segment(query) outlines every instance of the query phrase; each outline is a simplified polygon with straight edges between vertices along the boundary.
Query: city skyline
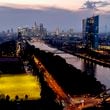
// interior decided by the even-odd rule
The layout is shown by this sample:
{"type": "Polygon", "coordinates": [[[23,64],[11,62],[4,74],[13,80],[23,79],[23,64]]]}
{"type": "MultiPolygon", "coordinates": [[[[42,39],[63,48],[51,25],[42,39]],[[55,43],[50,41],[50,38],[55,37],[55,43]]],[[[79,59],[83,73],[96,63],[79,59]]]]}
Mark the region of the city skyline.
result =
{"type": "Polygon", "coordinates": [[[74,0],[76,1],[70,0],[69,1],[63,0],[63,1],[55,0],[51,2],[51,0],[30,0],[32,1],[26,0],[13,0],[7,1],[9,0],[3,0],[5,1],[0,0],[0,13],[1,11],[0,18],[0,27],[1,25],[0,31],[9,29],[10,28],[16,28],[20,26],[24,26],[22,27],[28,26],[32,26],[35,21],[39,24],[42,23],[43,23],[46,28],[51,31],[53,31],[57,28],[59,28],[63,30],[67,30],[70,28],[74,28],[75,31],[80,32],[82,31],[82,19],[95,15],[99,14],[100,18],[100,25],[99,23],[100,28],[100,32],[104,31],[109,31],[110,25],[109,21],[110,15],[110,10],[109,8],[110,4],[109,0],[101,0],[103,1],[95,0],[88,1],[84,0],[74,0]]]}

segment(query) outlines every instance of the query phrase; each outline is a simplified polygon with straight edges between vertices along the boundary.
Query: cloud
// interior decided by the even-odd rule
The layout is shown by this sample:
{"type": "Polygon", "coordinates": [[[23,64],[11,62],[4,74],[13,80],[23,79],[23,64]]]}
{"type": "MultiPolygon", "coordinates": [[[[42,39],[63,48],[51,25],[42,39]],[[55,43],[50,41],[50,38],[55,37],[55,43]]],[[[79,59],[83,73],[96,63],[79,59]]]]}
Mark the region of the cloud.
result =
{"type": "Polygon", "coordinates": [[[64,3],[63,1],[63,4],[59,2],[56,4],[57,3],[54,4],[50,2],[48,3],[49,2],[45,3],[38,3],[40,2],[36,3],[30,4],[26,2],[24,3],[0,3],[0,6],[13,7],[11,8],[22,9],[41,9],[42,10],[46,8],[51,8],[52,7],[62,9],[69,10],[70,11],[77,10],[77,8],[78,6],[74,4],[70,3],[69,3],[65,1],[64,3]]]}
{"type": "Polygon", "coordinates": [[[91,9],[92,10],[99,11],[100,6],[101,7],[105,7],[110,5],[110,2],[104,1],[86,1],[80,9],[91,9]]]}
{"type": "Polygon", "coordinates": [[[110,2],[104,1],[99,1],[99,7],[105,7],[109,5],[110,5],[110,2]]]}
{"type": "Polygon", "coordinates": [[[48,8],[48,6],[44,5],[46,6],[35,4],[18,4],[10,3],[6,3],[4,4],[0,4],[0,7],[7,7],[17,9],[34,9],[32,10],[36,9],[34,10],[38,9],[42,10],[46,8],[48,8]]]}

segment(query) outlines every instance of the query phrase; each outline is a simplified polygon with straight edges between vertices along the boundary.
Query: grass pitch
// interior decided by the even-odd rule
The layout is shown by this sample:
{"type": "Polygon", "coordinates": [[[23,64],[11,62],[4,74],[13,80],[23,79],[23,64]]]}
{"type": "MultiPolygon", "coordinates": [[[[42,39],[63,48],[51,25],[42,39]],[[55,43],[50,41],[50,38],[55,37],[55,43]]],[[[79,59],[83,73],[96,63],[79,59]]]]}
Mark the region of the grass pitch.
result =
{"type": "Polygon", "coordinates": [[[39,99],[40,97],[40,93],[41,91],[39,81],[36,79],[38,78],[30,74],[26,74],[26,73],[24,74],[10,75],[11,74],[1,75],[0,76],[0,94],[9,95],[11,100],[14,100],[16,95],[20,96],[19,97],[19,99],[24,99],[25,95],[27,94],[29,99],[39,99]]]}

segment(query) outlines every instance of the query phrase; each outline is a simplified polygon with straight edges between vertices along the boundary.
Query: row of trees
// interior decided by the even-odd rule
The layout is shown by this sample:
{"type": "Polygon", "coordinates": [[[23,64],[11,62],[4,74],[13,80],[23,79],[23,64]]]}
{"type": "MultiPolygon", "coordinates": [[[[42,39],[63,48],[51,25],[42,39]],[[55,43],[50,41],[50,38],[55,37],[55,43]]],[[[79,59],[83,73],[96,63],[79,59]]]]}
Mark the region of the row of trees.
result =
{"type": "Polygon", "coordinates": [[[89,76],[86,72],[82,72],[71,65],[66,63],[65,59],[64,59],[59,56],[52,54],[54,53],[47,52],[40,50],[39,49],[34,47],[35,46],[29,46],[29,44],[26,52],[33,54],[39,58],[39,59],[45,66],[49,72],[55,79],[58,83],[64,90],[67,94],[68,93],[72,95],[77,94],[84,94],[88,93],[93,94],[95,95],[100,93],[101,92],[105,89],[105,86],[103,85],[98,81],[97,80],[94,76],[90,75],[89,76]]]}

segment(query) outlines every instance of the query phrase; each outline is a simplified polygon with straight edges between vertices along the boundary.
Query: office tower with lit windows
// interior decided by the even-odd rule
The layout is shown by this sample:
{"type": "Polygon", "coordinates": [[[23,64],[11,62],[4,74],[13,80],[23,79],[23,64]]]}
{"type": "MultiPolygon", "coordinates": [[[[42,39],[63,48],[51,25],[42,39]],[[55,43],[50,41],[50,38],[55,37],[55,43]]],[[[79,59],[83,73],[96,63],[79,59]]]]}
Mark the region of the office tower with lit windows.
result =
{"type": "Polygon", "coordinates": [[[83,28],[82,26],[83,30],[83,40],[86,48],[90,48],[97,49],[98,47],[98,39],[99,25],[99,16],[95,16],[85,19],[84,18],[82,22],[83,24],[83,28]]]}

